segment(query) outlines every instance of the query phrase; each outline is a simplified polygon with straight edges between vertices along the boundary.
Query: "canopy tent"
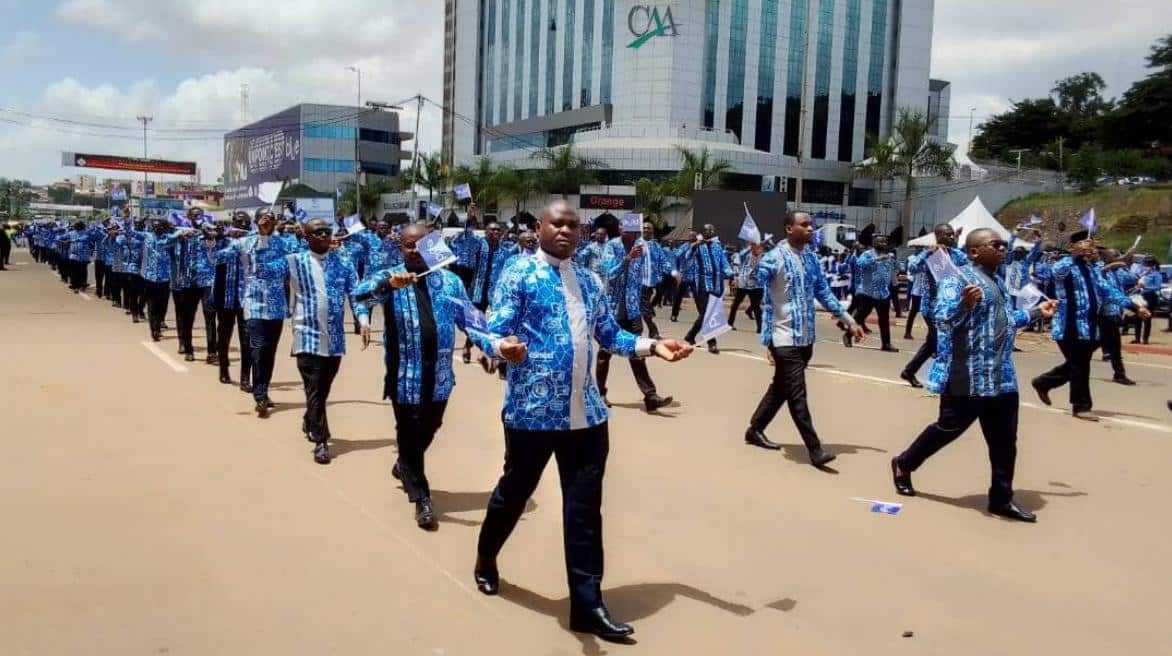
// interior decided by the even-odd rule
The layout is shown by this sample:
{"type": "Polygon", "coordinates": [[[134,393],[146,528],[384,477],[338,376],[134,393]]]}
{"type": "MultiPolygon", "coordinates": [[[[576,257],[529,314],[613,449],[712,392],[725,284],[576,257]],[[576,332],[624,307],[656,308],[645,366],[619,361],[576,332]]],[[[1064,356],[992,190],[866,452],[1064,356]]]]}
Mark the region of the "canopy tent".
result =
{"type": "MultiPolygon", "coordinates": [[[[1011,232],[1001,225],[986,208],[978,196],[972,202],[968,207],[950,221],[948,222],[958,233],[965,234],[980,228],[988,228],[994,230],[1000,238],[1008,240],[1011,232]]],[[[908,247],[930,247],[936,245],[935,233],[929,232],[908,242],[908,247]]]]}

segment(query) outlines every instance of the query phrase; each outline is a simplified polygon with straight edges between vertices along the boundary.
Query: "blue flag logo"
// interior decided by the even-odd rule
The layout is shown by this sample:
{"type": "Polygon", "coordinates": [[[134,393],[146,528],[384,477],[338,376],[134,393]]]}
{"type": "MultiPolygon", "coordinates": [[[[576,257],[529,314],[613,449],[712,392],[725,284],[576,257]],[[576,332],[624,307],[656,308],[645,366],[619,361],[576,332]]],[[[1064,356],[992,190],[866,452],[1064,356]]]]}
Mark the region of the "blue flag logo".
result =
{"type": "Polygon", "coordinates": [[[489,335],[486,316],[470,302],[463,302],[463,311],[465,323],[465,330],[469,333],[477,333],[485,336],[489,335]]]}
{"type": "Polygon", "coordinates": [[[702,323],[700,337],[702,341],[706,341],[711,340],[731,330],[724,315],[724,310],[721,297],[716,295],[710,294],[707,308],[702,323]]]}
{"type": "Polygon", "coordinates": [[[466,183],[454,186],[453,189],[453,193],[458,200],[471,200],[472,195],[470,185],[466,183]]]}
{"type": "Polygon", "coordinates": [[[1097,227],[1097,220],[1094,208],[1092,208],[1080,219],[1080,224],[1088,230],[1088,233],[1093,235],[1096,231],[1097,227]]]}
{"type": "Polygon", "coordinates": [[[428,267],[428,272],[433,271],[456,261],[456,257],[444,240],[440,231],[432,231],[423,239],[418,242],[416,247],[428,267]]]}

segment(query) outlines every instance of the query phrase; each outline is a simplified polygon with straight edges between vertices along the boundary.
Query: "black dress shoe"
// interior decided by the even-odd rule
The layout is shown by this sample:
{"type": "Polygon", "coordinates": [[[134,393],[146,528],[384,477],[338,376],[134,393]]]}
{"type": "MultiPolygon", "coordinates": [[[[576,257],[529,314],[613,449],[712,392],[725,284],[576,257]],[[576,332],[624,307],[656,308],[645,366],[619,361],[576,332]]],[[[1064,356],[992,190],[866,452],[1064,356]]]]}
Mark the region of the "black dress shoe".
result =
{"type": "Polygon", "coordinates": [[[1013,501],[1006,504],[997,506],[989,505],[988,510],[991,514],[1028,523],[1036,523],[1036,514],[1020,509],[1013,501]]]}
{"type": "Polygon", "coordinates": [[[250,383],[246,381],[242,381],[239,386],[240,391],[247,394],[252,394],[252,387],[250,383]]]}
{"type": "Polygon", "coordinates": [[[153,341],[157,342],[161,341],[161,333],[157,332],[152,332],[151,336],[153,341]]]}
{"type": "Polygon", "coordinates": [[[848,332],[844,332],[842,336],[842,342],[844,347],[848,348],[852,348],[853,344],[852,335],[848,332]]]}
{"type": "Polygon", "coordinates": [[[220,383],[225,384],[233,384],[233,381],[230,376],[227,372],[220,372],[219,379],[220,383]]]}
{"type": "Polygon", "coordinates": [[[429,497],[416,502],[416,508],[415,519],[419,527],[427,529],[436,527],[436,518],[432,503],[429,497]]]}
{"type": "Polygon", "coordinates": [[[471,356],[470,352],[463,352],[462,355],[462,360],[463,364],[470,364],[471,362],[471,356]]]}
{"type": "Polygon", "coordinates": [[[781,445],[773,442],[768,439],[763,432],[750,427],[746,431],[744,439],[747,444],[771,450],[781,450],[781,445]]]}
{"type": "Polygon", "coordinates": [[[185,361],[190,362],[194,362],[196,359],[195,355],[191,352],[187,352],[184,357],[185,361]]]}
{"type": "Polygon", "coordinates": [[[898,494],[904,496],[916,496],[916,492],[913,486],[910,473],[906,472],[900,474],[896,457],[891,459],[891,468],[894,486],[898,494]]]}
{"type": "Polygon", "coordinates": [[[500,582],[499,572],[495,558],[486,558],[478,555],[474,569],[474,577],[477,589],[483,594],[491,596],[499,594],[500,582]]]}
{"type": "Polygon", "coordinates": [[[331,458],[328,448],[328,444],[325,441],[316,444],[314,451],[314,461],[319,464],[330,464],[331,458]]]}
{"type": "Polygon", "coordinates": [[[271,399],[271,398],[266,395],[263,400],[267,407],[271,409],[276,407],[276,405],[271,399]]]}
{"type": "Polygon", "coordinates": [[[217,353],[207,355],[205,360],[206,364],[213,365],[217,365],[219,361],[217,353]]]}
{"type": "Polygon", "coordinates": [[[708,351],[712,354],[719,354],[719,349],[717,345],[716,344],[712,344],[708,346],[708,351]]]}
{"type": "Polygon", "coordinates": [[[820,468],[826,465],[830,462],[836,459],[836,455],[826,452],[822,447],[817,447],[809,452],[812,466],[820,468]]]}
{"type": "Polygon", "coordinates": [[[634,629],[630,625],[617,622],[612,618],[604,606],[599,606],[587,611],[571,611],[570,629],[575,632],[592,634],[607,641],[623,641],[634,633],[634,629]]]}
{"type": "Polygon", "coordinates": [[[269,415],[269,408],[267,404],[262,400],[257,402],[254,408],[258,418],[267,418],[269,415]]]}
{"type": "Polygon", "coordinates": [[[890,344],[887,344],[882,346],[880,350],[883,352],[898,353],[899,349],[895,347],[890,344]]]}
{"type": "Polygon", "coordinates": [[[647,413],[652,413],[660,408],[668,406],[672,403],[674,397],[661,397],[657,395],[652,395],[644,399],[645,408],[647,413]]]}
{"type": "Polygon", "coordinates": [[[1040,381],[1036,378],[1031,381],[1031,386],[1033,387],[1042,403],[1047,406],[1051,406],[1052,404],[1049,394],[1049,390],[1041,386],[1040,381]]]}
{"type": "Polygon", "coordinates": [[[922,384],[915,375],[916,374],[906,371],[902,371],[899,376],[899,377],[907,382],[914,388],[921,388],[924,386],[922,384]]]}
{"type": "Polygon", "coordinates": [[[398,461],[392,465],[391,474],[394,479],[401,481],[402,476],[398,461]]]}
{"type": "Polygon", "coordinates": [[[1122,376],[1115,376],[1112,382],[1126,386],[1132,386],[1136,385],[1135,381],[1131,380],[1124,375],[1122,376]]]}

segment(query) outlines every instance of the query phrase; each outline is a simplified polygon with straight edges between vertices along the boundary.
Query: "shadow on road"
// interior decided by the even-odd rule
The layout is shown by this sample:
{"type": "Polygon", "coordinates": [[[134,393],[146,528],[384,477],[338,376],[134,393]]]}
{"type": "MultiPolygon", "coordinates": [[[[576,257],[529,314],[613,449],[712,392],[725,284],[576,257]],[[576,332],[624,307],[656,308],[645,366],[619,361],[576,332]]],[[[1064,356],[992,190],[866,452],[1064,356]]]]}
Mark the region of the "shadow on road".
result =
{"type": "MultiPolygon", "coordinates": [[[[431,496],[437,516],[437,521],[468,527],[476,527],[482,524],[482,520],[471,520],[452,516],[448,513],[477,512],[483,514],[487,507],[491,492],[457,492],[432,489],[431,496]]],[[[523,511],[523,515],[533,512],[537,507],[536,502],[529,498],[523,511]]]]}
{"type": "MultiPolygon", "coordinates": [[[[1063,492],[1028,490],[1019,489],[1014,491],[1014,502],[1024,510],[1036,512],[1045,507],[1048,503],[1047,497],[1064,497],[1068,498],[1088,496],[1087,493],[1079,491],[1063,492]]],[[[951,497],[929,493],[917,490],[916,497],[960,508],[974,510],[986,516],[993,517],[987,510],[988,498],[986,494],[976,494],[957,497],[951,497]]]]}
{"type": "MultiPolygon", "coordinates": [[[[871,446],[846,444],[823,444],[823,448],[828,452],[835,455],[855,455],[865,451],[881,453],[887,453],[887,450],[871,446]]],[[[809,453],[804,444],[787,444],[782,446],[782,454],[788,460],[805,465],[811,464],[809,453]]],[[[826,471],[834,471],[827,466],[826,471]]]]}
{"type": "MultiPolygon", "coordinates": [[[[702,590],[680,583],[646,583],[621,586],[604,591],[603,595],[607,605],[616,620],[624,622],[635,622],[656,614],[678,597],[684,597],[700,602],[741,617],[749,616],[755,612],[753,608],[721,599],[702,590]]],[[[500,592],[501,598],[529,610],[555,619],[564,630],[569,630],[569,598],[552,599],[503,581],[500,592]]],[[[599,656],[606,653],[597,638],[589,634],[573,633],[582,645],[582,653],[587,656],[599,656]]]]}
{"type": "Polygon", "coordinates": [[[343,439],[331,438],[329,442],[332,457],[336,458],[347,453],[377,449],[389,446],[394,443],[393,439],[348,440],[343,439]]]}

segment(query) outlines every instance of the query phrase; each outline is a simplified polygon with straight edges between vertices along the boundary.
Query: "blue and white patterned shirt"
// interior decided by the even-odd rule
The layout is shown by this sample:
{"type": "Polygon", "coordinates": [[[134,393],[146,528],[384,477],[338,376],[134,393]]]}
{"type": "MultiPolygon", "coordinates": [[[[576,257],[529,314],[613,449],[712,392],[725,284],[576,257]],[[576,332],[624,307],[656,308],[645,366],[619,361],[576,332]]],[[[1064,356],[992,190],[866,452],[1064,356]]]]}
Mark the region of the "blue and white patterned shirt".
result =
{"type": "Polygon", "coordinates": [[[1026,311],[1013,309],[1009,290],[1001,278],[966,265],[960,268],[960,277],[946,279],[938,284],[936,305],[928,316],[937,326],[937,355],[925,386],[932,393],[963,397],[990,397],[1017,392],[1017,380],[1012,357],[1015,331],[1027,325],[1039,316],[1039,310],[1026,311]],[[965,309],[961,302],[963,288],[969,285],[980,286],[984,296],[972,309],[965,309]]]}
{"type": "Polygon", "coordinates": [[[734,256],[733,268],[735,272],[738,288],[748,290],[760,289],[763,288],[757,278],[757,268],[753,262],[753,256],[750,248],[743,249],[734,256]]]}
{"type": "MultiPolygon", "coordinates": [[[[644,255],[629,262],[625,260],[628,252],[619,236],[608,241],[605,245],[602,265],[603,271],[602,279],[606,282],[607,298],[611,311],[618,320],[633,320],[641,317],[641,293],[648,276],[655,267],[654,260],[650,260],[650,252],[642,238],[637,238],[632,244],[632,248],[639,246],[644,247],[644,255]]],[[[658,275],[653,279],[658,282],[658,275]]]]}
{"type": "Polygon", "coordinates": [[[284,320],[288,313],[285,285],[288,275],[288,261],[286,257],[298,249],[297,241],[286,239],[279,235],[265,236],[254,234],[241,238],[232,240],[228,246],[217,251],[214,256],[216,262],[226,264],[234,259],[238,260],[244,274],[242,309],[245,319],[284,320]]]}
{"type": "Polygon", "coordinates": [[[1052,337],[1056,342],[1066,339],[1088,341],[1099,340],[1098,320],[1104,304],[1121,309],[1136,309],[1135,303],[1107,281],[1096,267],[1082,259],[1069,256],[1061,259],[1051,267],[1057,299],[1059,303],[1057,311],[1052,322],[1052,337]]]}
{"type": "Polygon", "coordinates": [[[732,278],[731,268],[720,242],[715,240],[693,244],[687,256],[695,261],[695,266],[693,282],[698,291],[718,296],[723,296],[725,281],[732,278]]]}
{"type": "Polygon", "coordinates": [[[170,283],[172,262],[170,253],[171,247],[177,237],[175,233],[169,233],[159,236],[153,232],[143,231],[133,231],[133,235],[141,244],[141,253],[140,276],[146,280],[155,283],[170,283]]]}
{"type": "Polygon", "coordinates": [[[1042,242],[1039,238],[1024,258],[1018,258],[1015,251],[1015,246],[1017,239],[1016,235],[1012,235],[1009,241],[1005,262],[1006,282],[1010,290],[1021,290],[1030,280],[1030,269],[1041,259],[1042,249],[1042,242]]]}
{"type": "Polygon", "coordinates": [[[606,253],[606,243],[599,243],[594,241],[590,241],[582,245],[578,250],[575,256],[575,261],[601,277],[604,275],[603,268],[603,263],[606,253]]]}
{"type": "MultiPolygon", "coordinates": [[[[418,279],[414,286],[392,291],[386,281],[390,275],[407,271],[402,264],[370,274],[360,284],[356,295],[367,304],[380,303],[386,323],[383,335],[385,370],[384,397],[401,404],[417,405],[426,402],[444,401],[449,398],[455,385],[452,361],[455,345],[455,328],[465,331],[464,308],[468,300],[462,281],[452,272],[441,269],[418,279]]],[[[473,336],[483,351],[491,352],[491,345],[473,336]]]]}
{"type": "Polygon", "coordinates": [[[89,262],[93,260],[95,247],[105,236],[105,231],[97,226],[89,226],[80,230],[72,230],[67,234],[68,244],[68,260],[80,262],[89,262]]]}
{"type": "Polygon", "coordinates": [[[143,250],[142,239],[133,232],[127,231],[116,237],[116,243],[122,258],[124,272],[130,274],[139,275],[141,266],[143,250]]]}
{"type": "Polygon", "coordinates": [[[889,254],[880,255],[872,249],[863,253],[858,259],[858,267],[860,282],[857,288],[857,292],[877,300],[884,300],[890,298],[890,290],[895,263],[894,255],[889,254]]]}
{"type": "Polygon", "coordinates": [[[173,290],[211,287],[214,282],[215,271],[208,245],[201,235],[185,235],[175,241],[171,248],[172,267],[171,286],[173,290]]]}
{"type": "MultiPolygon", "coordinates": [[[[928,249],[909,258],[907,266],[907,273],[918,278],[922,275],[923,281],[920,288],[921,302],[921,313],[926,317],[931,315],[937,284],[927,264],[929,258],[934,254],[934,250],[928,249]]],[[[949,248],[949,256],[954,266],[959,267],[967,266],[969,262],[968,258],[962,250],[955,248],[949,248]]]]}
{"type": "Polygon", "coordinates": [[[461,233],[451,239],[450,248],[457,257],[456,266],[471,270],[479,267],[480,244],[484,239],[476,235],[473,228],[467,225],[461,233]]]}
{"type": "Polygon", "coordinates": [[[344,318],[344,306],[348,301],[354,315],[362,325],[369,325],[369,311],[364,305],[355,303],[355,293],[358,286],[357,274],[347,258],[335,251],[320,255],[309,250],[305,250],[287,256],[291,302],[289,312],[291,319],[293,336],[292,355],[305,354],[324,356],[343,356],[346,350],[346,334],[344,318]]]}
{"type": "Polygon", "coordinates": [[[761,343],[767,347],[805,347],[815,343],[816,310],[815,299],[833,315],[850,324],[854,322],[835,298],[815,254],[806,248],[799,255],[785,240],[779,245],[761,257],[755,276],[765,290],[762,317],[761,343]]]}
{"type": "Polygon", "coordinates": [[[501,240],[493,251],[486,240],[480,240],[478,246],[479,252],[476,257],[478,263],[470,294],[473,303],[478,305],[487,304],[492,297],[493,291],[508,260],[518,252],[518,245],[501,240]]]}
{"type": "Polygon", "coordinates": [[[116,244],[114,238],[103,230],[103,236],[97,242],[95,256],[96,260],[101,262],[108,267],[113,267],[115,259],[116,244]]]}
{"type": "MultiPolygon", "coordinates": [[[[522,364],[508,366],[508,383],[502,416],[506,428],[536,431],[567,431],[597,426],[607,420],[607,411],[595,383],[595,339],[601,348],[624,357],[649,355],[653,342],[620,329],[606,301],[605,289],[597,276],[571,259],[559,260],[540,250],[536,256],[518,259],[505,269],[493,293],[491,308],[488,313],[488,330],[494,336],[515,336],[528,346],[528,356],[522,364]]],[[[499,355],[499,340],[488,346],[499,355]]]]}

